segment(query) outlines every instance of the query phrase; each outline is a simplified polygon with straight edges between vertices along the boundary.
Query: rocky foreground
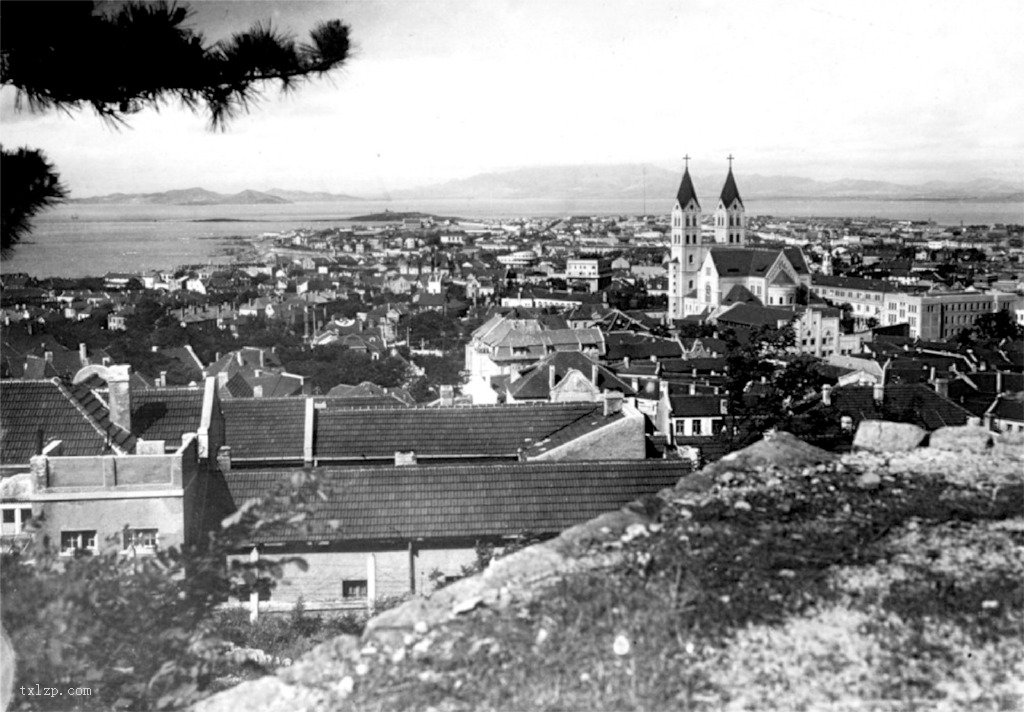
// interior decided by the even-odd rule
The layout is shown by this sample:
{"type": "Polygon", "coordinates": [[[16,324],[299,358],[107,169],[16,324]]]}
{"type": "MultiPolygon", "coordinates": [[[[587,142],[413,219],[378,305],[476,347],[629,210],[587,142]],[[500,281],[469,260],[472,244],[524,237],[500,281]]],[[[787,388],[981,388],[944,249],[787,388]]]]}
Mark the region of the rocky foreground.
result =
{"type": "Polygon", "coordinates": [[[915,447],[924,433],[896,433],[895,424],[865,423],[857,438],[858,450],[838,457],[779,432],[682,480],[671,490],[573,528],[554,539],[494,561],[486,571],[372,618],[363,637],[341,636],[273,675],[236,686],[196,705],[202,712],[360,709],[510,710],[533,709],[957,709],[1006,710],[1024,708],[1024,476],[1024,440],[971,427],[943,429],[932,434],[927,447],[915,447]]]}

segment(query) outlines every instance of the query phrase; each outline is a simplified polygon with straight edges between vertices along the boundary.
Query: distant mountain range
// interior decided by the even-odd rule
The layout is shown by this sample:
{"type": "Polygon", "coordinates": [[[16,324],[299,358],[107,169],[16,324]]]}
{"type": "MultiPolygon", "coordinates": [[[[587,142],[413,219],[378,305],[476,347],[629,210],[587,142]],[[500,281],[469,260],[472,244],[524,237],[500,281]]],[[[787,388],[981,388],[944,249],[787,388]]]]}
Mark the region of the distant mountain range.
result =
{"type": "Polygon", "coordinates": [[[107,195],[73,199],[69,202],[87,204],[141,204],[164,205],[232,205],[280,204],[299,202],[329,202],[361,200],[353,196],[320,192],[309,192],[274,189],[264,191],[246,190],[233,194],[223,194],[196,187],[192,188],[154,193],[136,194],[116,193],[107,195]]]}
{"type": "MultiPolygon", "coordinates": [[[[392,199],[485,199],[553,198],[558,199],[644,198],[653,199],[675,196],[682,173],[650,165],[628,164],[624,165],[535,167],[475,175],[468,178],[392,193],[392,199]]],[[[847,179],[832,181],[819,181],[807,178],[740,173],[736,176],[740,194],[746,199],[846,199],[1024,201],[1022,186],[1005,181],[982,179],[959,183],[934,181],[917,185],[907,185],[881,181],[847,179]]],[[[712,205],[720,190],[724,175],[703,175],[694,171],[693,178],[701,201],[712,205]]]]}
{"type": "MultiPolygon", "coordinates": [[[[387,200],[487,199],[640,199],[645,196],[652,200],[671,198],[678,189],[681,173],[650,165],[626,164],[622,165],[534,167],[479,174],[467,178],[392,192],[387,200]]],[[[738,173],[737,181],[741,197],[752,200],[786,199],[983,201],[988,202],[1024,202],[1023,186],[1006,181],[983,179],[961,182],[938,181],[909,185],[880,181],[851,179],[820,181],[808,178],[738,173]]],[[[235,205],[307,202],[343,202],[369,199],[345,194],[274,189],[263,191],[247,190],[234,194],[223,194],[199,188],[139,194],[120,193],[72,200],[79,203],[184,205],[235,205]]],[[[693,177],[701,202],[712,208],[725,176],[694,172],[693,177]]]]}

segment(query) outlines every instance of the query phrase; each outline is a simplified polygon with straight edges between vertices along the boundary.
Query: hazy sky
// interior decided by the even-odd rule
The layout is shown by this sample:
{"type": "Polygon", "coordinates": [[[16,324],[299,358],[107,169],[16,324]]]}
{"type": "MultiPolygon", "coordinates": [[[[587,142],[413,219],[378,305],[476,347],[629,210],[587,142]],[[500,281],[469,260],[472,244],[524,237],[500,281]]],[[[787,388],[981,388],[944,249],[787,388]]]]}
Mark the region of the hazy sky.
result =
{"type": "Polygon", "coordinates": [[[814,2],[753,0],[648,2],[617,0],[330,2],[194,2],[194,26],[213,40],[266,19],[300,37],[319,19],[339,18],[350,25],[356,50],[344,70],[283,97],[273,88],[255,112],[232,123],[224,134],[208,131],[206,118],[172,106],[132,116],[129,129],[113,130],[86,109],[76,115],[16,113],[9,87],[0,96],[4,146],[29,145],[45,149],[76,196],[203,186],[215,190],[284,188],[356,192],[366,195],[518,166],[647,162],[673,168],[689,152],[695,174],[721,175],[727,153],[735,153],[737,173],[785,174],[824,179],[851,177],[909,182],[993,177],[1024,183],[1024,1],[964,0],[814,2]]]}

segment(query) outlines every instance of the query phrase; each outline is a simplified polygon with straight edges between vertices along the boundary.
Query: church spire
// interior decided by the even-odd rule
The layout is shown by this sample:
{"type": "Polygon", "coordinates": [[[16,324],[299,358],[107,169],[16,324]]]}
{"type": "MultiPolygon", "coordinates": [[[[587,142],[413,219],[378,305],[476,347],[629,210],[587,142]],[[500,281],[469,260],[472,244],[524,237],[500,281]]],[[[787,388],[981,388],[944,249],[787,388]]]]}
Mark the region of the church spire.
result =
{"type": "Polygon", "coordinates": [[[732,169],[733,156],[731,154],[728,156],[729,164],[729,171],[721,193],[720,199],[723,204],[727,207],[731,206],[734,201],[738,201],[742,207],[743,202],[738,191],[732,169]]]}
{"type": "Polygon", "coordinates": [[[687,154],[684,158],[685,164],[683,178],[677,193],[677,201],[680,206],[685,207],[692,199],[699,209],[700,206],[688,168],[688,162],[690,157],[687,154]]]}

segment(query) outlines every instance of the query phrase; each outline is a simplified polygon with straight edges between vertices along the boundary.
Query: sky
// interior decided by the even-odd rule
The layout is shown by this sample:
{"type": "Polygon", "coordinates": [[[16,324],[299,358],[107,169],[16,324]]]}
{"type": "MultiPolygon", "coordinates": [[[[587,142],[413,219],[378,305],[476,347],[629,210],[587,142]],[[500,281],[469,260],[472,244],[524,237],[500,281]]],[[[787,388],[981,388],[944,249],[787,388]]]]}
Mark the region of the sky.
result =
{"type": "Polygon", "coordinates": [[[28,145],[45,150],[75,197],[200,186],[226,192],[275,188],[348,192],[371,198],[405,188],[526,166],[647,163],[673,169],[689,154],[693,172],[720,175],[731,152],[737,172],[801,176],[824,180],[855,178],[910,183],[996,178],[1024,185],[1024,4],[1018,0],[861,0],[845,3],[800,0],[658,1],[551,0],[292,2],[235,0],[226,2],[192,2],[192,26],[212,42],[263,20],[302,39],[317,21],[338,18],[350,26],[355,49],[343,69],[285,96],[269,86],[260,105],[219,132],[210,131],[206,118],[172,105],[131,116],[128,128],[114,129],[87,110],[70,115],[16,111],[11,87],[0,90],[0,123],[4,146],[28,145]]]}

